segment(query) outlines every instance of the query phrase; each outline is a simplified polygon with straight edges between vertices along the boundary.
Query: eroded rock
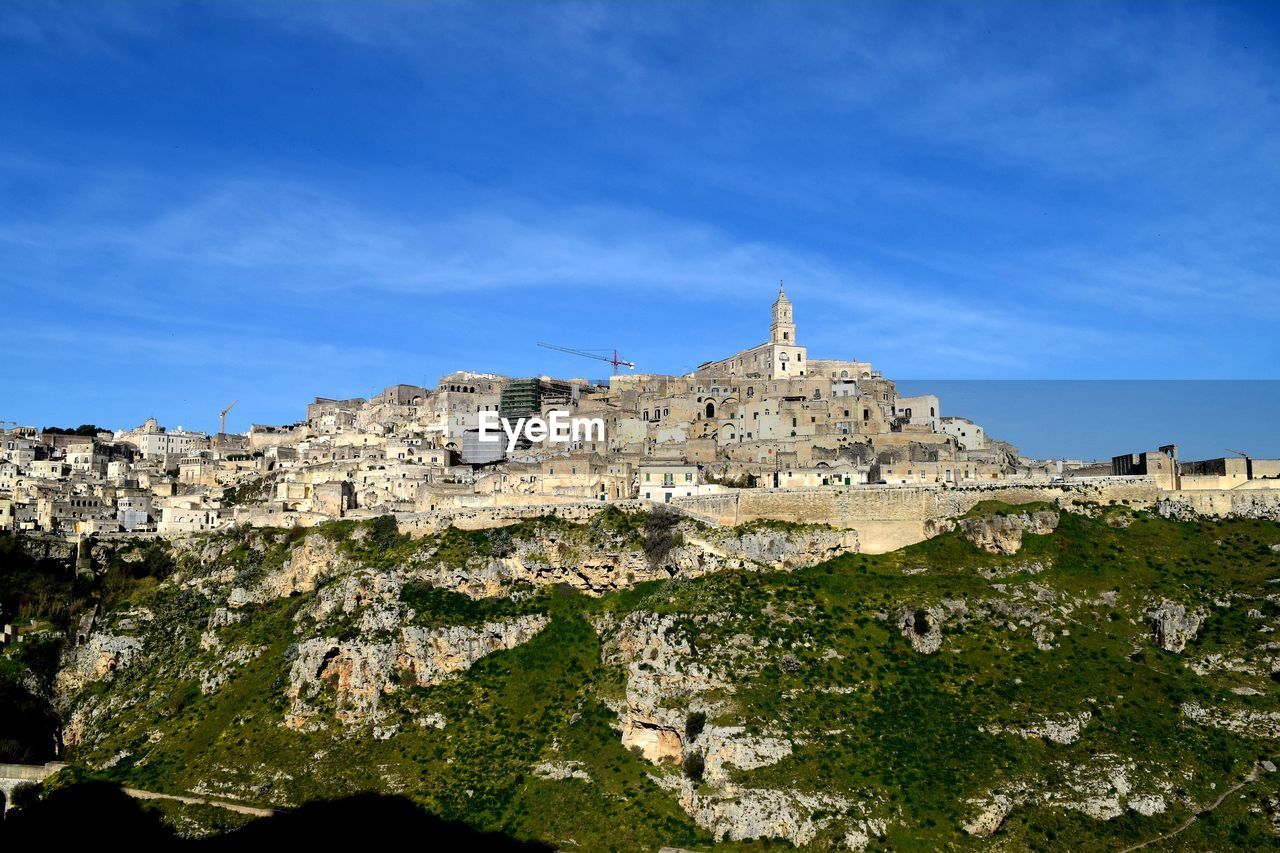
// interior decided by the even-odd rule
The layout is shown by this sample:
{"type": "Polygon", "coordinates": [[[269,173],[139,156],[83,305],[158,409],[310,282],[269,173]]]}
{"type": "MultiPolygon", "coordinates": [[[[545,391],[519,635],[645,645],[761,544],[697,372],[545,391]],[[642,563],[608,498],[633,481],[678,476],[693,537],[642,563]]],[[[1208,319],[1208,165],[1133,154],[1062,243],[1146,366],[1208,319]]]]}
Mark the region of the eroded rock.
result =
{"type": "Polygon", "coordinates": [[[957,520],[957,525],[964,537],[981,549],[995,554],[1012,555],[1021,549],[1024,533],[1043,535],[1053,532],[1058,527],[1059,517],[1057,512],[1039,511],[1038,512],[957,520]]]}
{"type": "Polygon", "coordinates": [[[1165,600],[1145,614],[1151,621],[1155,642],[1162,650],[1179,653],[1184,650],[1188,642],[1194,638],[1206,614],[1203,610],[1189,611],[1184,605],[1165,600]]]}
{"type": "Polygon", "coordinates": [[[420,686],[432,685],[468,668],[477,660],[489,654],[521,645],[536,636],[548,622],[547,617],[538,615],[475,626],[449,626],[437,628],[403,627],[395,639],[381,642],[360,640],[342,641],[332,638],[319,638],[303,641],[296,646],[285,692],[291,705],[285,721],[292,728],[308,728],[314,721],[317,709],[314,700],[326,694],[326,687],[333,690],[335,713],[341,722],[350,726],[378,719],[380,697],[398,690],[398,674],[403,673],[420,686]]]}

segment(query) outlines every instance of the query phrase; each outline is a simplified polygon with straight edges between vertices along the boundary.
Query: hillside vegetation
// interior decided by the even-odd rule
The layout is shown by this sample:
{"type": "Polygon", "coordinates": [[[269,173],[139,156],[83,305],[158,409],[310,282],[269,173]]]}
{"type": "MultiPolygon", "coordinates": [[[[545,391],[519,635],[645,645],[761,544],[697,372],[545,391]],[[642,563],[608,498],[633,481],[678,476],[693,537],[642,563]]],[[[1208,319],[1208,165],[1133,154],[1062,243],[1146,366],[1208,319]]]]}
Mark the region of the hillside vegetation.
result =
{"type": "MultiPolygon", "coordinates": [[[[1158,849],[1264,848],[1280,842],[1280,780],[1268,768],[1280,750],[1280,525],[1266,521],[1174,521],[1113,506],[1047,520],[1055,508],[984,505],[967,515],[999,531],[1033,520],[1014,555],[976,547],[972,523],[892,554],[846,554],[808,566],[791,555],[826,553],[833,532],[785,524],[722,532],[608,509],[587,525],[542,518],[504,529],[409,539],[389,520],[332,523],[316,531],[247,530],[114,553],[93,580],[58,580],[66,608],[5,587],[33,633],[0,659],[0,689],[10,692],[27,739],[45,737],[52,715],[75,771],[58,784],[98,778],[152,791],[285,807],[372,791],[406,797],[438,817],[569,850],[726,849],[1118,849],[1188,827],[1158,849]],[[49,649],[96,607],[92,635],[49,661],[49,649]],[[582,579],[569,570],[586,561],[600,570],[582,579]],[[1211,811],[1224,790],[1248,782],[1211,811]]],[[[204,807],[171,807],[165,819],[188,835],[227,830],[249,819],[204,807]]],[[[21,562],[28,585],[47,584],[31,563],[21,562]]],[[[9,562],[28,560],[9,542],[9,562]]]]}

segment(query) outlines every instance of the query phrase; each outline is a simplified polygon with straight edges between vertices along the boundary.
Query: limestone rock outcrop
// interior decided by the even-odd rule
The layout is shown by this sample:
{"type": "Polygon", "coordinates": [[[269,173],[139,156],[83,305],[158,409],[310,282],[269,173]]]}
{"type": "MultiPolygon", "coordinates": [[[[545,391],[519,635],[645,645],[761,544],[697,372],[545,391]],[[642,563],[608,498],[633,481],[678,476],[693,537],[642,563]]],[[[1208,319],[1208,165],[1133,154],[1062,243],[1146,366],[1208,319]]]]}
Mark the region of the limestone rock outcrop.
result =
{"type": "Polygon", "coordinates": [[[1166,599],[1146,613],[1151,622],[1155,642],[1162,650],[1178,653],[1182,652],[1190,640],[1194,639],[1203,620],[1207,614],[1203,610],[1189,611],[1184,605],[1166,599]]]}
{"type": "Polygon", "coordinates": [[[141,646],[140,641],[133,637],[94,633],[89,636],[85,642],[72,648],[65,657],[56,678],[56,687],[59,694],[68,696],[78,692],[91,683],[112,678],[116,672],[125,668],[133,661],[141,646]]]}
{"type": "Polygon", "coordinates": [[[590,595],[600,595],[643,582],[678,577],[695,577],[729,569],[757,569],[788,570],[814,565],[847,553],[857,553],[859,547],[857,531],[799,526],[792,528],[765,526],[725,531],[700,529],[686,520],[677,526],[682,541],[656,562],[651,562],[637,542],[598,534],[595,542],[572,541],[552,527],[512,540],[508,553],[501,556],[476,556],[461,564],[439,559],[429,551],[415,575],[437,586],[477,597],[507,594],[515,584],[553,585],[563,583],[590,595]]]}
{"type": "Polygon", "coordinates": [[[1063,714],[1047,717],[1018,726],[988,727],[982,729],[992,734],[1003,733],[1013,734],[1026,739],[1039,738],[1061,744],[1068,745],[1077,741],[1092,718],[1092,712],[1084,711],[1077,714],[1063,714]]]}
{"type": "Polygon", "coordinates": [[[353,563],[339,550],[337,542],[321,533],[307,535],[295,548],[281,567],[268,573],[252,586],[232,588],[227,598],[227,607],[235,609],[313,591],[326,581],[353,567],[353,563]]]}
{"type": "Polygon", "coordinates": [[[968,834],[977,837],[988,837],[996,832],[1013,808],[1014,804],[1010,798],[1003,794],[996,794],[991,799],[972,820],[962,825],[962,829],[968,834]]]}
{"type": "Polygon", "coordinates": [[[943,640],[942,626],[947,622],[963,616],[967,611],[966,602],[959,600],[942,600],[939,604],[922,607],[904,606],[899,609],[895,624],[903,635],[908,640],[915,651],[925,654],[932,654],[941,648],[943,640]]]}
{"type": "Polygon", "coordinates": [[[1058,512],[1039,511],[1014,515],[1001,515],[978,518],[961,519],[956,523],[965,538],[981,549],[995,554],[1008,555],[1016,554],[1022,547],[1024,533],[1046,535],[1056,530],[1059,522],[1058,512]]]}
{"type": "Polygon", "coordinates": [[[701,790],[689,780],[676,777],[665,777],[656,781],[674,793],[681,807],[692,816],[697,824],[711,832],[718,841],[736,841],[765,838],[781,838],[801,847],[812,842],[819,832],[837,820],[857,825],[856,832],[863,835],[884,833],[885,827],[883,820],[868,819],[862,804],[841,796],[766,788],[751,788],[729,784],[718,789],[701,790]]]}
{"type": "Polygon", "coordinates": [[[485,655],[519,646],[536,636],[549,622],[546,616],[527,616],[478,626],[448,626],[436,628],[403,627],[394,640],[379,642],[363,640],[342,641],[329,637],[306,640],[296,645],[285,690],[290,706],[285,722],[290,728],[308,728],[314,724],[319,702],[332,690],[334,710],[339,720],[347,726],[377,721],[380,696],[396,691],[401,672],[419,686],[428,686],[466,669],[485,655]]]}
{"type": "Polygon", "coordinates": [[[785,570],[815,565],[848,553],[857,553],[859,546],[858,533],[854,530],[843,530],[820,528],[801,528],[793,530],[764,526],[740,532],[728,532],[709,538],[716,549],[729,556],[757,563],[774,569],[785,570]]]}
{"type": "Polygon", "coordinates": [[[267,575],[260,588],[270,597],[281,598],[315,590],[320,583],[336,575],[350,565],[349,560],[339,552],[337,542],[319,533],[306,536],[294,549],[290,557],[282,568],[267,575]]]}
{"type": "Polygon", "coordinates": [[[603,623],[597,626],[605,641],[603,652],[605,663],[622,664],[627,672],[625,701],[620,711],[623,744],[629,748],[638,748],[645,759],[655,763],[679,764],[684,758],[686,712],[666,700],[679,696],[689,697],[715,690],[732,691],[731,682],[703,661],[696,659],[687,633],[674,616],[638,611],[628,615],[616,625],[603,623]]]}

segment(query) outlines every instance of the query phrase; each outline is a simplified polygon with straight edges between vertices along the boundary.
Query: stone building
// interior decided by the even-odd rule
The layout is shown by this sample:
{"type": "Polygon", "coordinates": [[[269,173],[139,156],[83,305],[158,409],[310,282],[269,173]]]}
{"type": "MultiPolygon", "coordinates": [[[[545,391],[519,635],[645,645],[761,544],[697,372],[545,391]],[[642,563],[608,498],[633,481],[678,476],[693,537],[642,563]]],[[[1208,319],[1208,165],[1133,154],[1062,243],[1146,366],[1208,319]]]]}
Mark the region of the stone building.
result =
{"type": "Polygon", "coordinates": [[[805,376],[808,367],[805,361],[808,349],[797,344],[792,304],[781,286],[773,306],[769,341],[720,360],[702,364],[695,373],[715,377],[735,377],[773,379],[786,379],[805,376]]]}

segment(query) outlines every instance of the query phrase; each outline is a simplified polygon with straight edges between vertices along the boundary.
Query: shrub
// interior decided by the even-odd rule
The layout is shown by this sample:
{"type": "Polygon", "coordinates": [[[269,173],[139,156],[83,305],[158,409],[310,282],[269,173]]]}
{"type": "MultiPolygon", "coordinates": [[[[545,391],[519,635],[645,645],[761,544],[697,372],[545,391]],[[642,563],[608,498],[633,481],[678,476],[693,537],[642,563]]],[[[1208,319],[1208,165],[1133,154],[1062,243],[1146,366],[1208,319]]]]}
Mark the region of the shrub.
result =
{"type": "Polygon", "coordinates": [[[687,715],[685,729],[686,737],[689,742],[693,742],[701,733],[705,727],[706,719],[706,714],[703,712],[693,712],[687,715]]]}
{"type": "Polygon", "coordinates": [[[650,512],[645,523],[644,551],[651,567],[656,568],[663,562],[673,549],[683,544],[683,538],[676,528],[679,522],[679,516],[661,507],[650,512]]]}
{"type": "Polygon", "coordinates": [[[703,755],[697,752],[693,752],[685,757],[683,764],[683,770],[687,778],[695,782],[702,781],[705,771],[705,761],[703,755]]]}
{"type": "Polygon", "coordinates": [[[407,541],[409,537],[400,534],[396,520],[393,515],[383,515],[368,522],[369,533],[366,541],[372,547],[380,551],[388,550],[407,541]]]}

